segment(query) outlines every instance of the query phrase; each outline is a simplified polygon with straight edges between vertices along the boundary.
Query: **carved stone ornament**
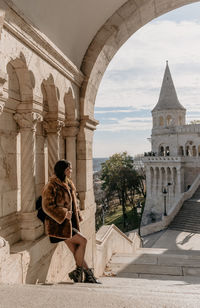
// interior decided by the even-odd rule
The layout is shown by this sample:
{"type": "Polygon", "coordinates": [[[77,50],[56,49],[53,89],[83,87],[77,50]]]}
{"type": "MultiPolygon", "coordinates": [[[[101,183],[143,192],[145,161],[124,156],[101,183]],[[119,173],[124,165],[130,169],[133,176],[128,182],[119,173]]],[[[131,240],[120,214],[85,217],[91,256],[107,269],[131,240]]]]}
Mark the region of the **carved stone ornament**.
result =
{"type": "Polygon", "coordinates": [[[14,118],[17,123],[21,129],[30,129],[35,131],[36,129],[37,122],[41,122],[42,120],[42,116],[38,113],[34,112],[30,112],[28,113],[18,113],[14,115],[14,118]]]}
{"type": "Polygon", "coordinates": [[[0,72],[0,95],[2,98],[3,94],[3,88],[4,84],[7,80],[8,78],[6,73],[4,73],[1,69],[0,72]]]}
{"type": "Polygon", "coordinates": [[[65,125],[64,121],[56,120],[48,120],[43,122],[43,126],[44,128],[47,133],[56,133],[60,134],[60,133],[62,129],[65,125]]]}
{"type": "Polygon", "coordinates": [[[3,111],[5,104],[4,102],[0,102],[0,116],[3,112],[3,111]]]}

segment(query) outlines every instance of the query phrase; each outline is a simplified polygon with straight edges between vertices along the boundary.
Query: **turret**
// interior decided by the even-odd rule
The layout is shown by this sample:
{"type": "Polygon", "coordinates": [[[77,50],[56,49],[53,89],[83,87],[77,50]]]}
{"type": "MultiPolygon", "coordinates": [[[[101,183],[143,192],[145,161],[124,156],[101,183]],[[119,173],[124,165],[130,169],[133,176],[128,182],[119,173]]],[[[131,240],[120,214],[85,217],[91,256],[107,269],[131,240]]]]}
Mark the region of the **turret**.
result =
{"type": "Polygon", "coordinates": [[[169,68],[168,63],[168,61],[166,61],[166,67],[162,84],[159,99],[156,105],[152,111],[153,123],[153,129],[156,128],[162,128],[185,125],[185,118],[186,110],[180,103],[178,99],[174,85],[169,68]]]}

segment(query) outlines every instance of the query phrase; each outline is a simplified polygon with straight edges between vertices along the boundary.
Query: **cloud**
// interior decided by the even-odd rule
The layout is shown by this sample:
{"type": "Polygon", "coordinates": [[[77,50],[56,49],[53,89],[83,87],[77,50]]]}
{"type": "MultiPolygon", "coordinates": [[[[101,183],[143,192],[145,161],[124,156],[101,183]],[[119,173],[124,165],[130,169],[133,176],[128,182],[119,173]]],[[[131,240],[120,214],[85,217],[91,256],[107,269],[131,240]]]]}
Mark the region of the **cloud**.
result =
{"type": "Polygon", "coordinates": [[[109,110],[105,110],[105,109],[103,110],[96,110],[95,112],[96,114],[100,114],[115,113],[129,113],[134,111],[131,109],[125,109],[127,110],[123,109],[114,110],[116,109],[109,110]]]}
{"type": "Polygon", "coordinates": [[[127,151],[132,154],[141,153],[145,151],[150,151],[151,147],[147,139],[151,134],[152,124],[151,111],[158,101],[161,86],[164,73],[166,60],[168,60],[170,69],[180,103],[187,109],[187,124],[191,121],[200,119],[200,63],[199,59],[200,51],[200,28],[199,15],[200,3],[194,5],[186,6],[161,17],[153,21],[140,29],[126,42],[116,54],[110,63],[104,75],[97,95],[95,107],[95,116],[100,122],[95,132],[94,145],[94,155],[98,157],[103,157],[111,155],[116,152],[127,151]],[[188,21],[183,21],[183,19],[191,19],[188,21]],[[195,12],[197,18],[193,18],[195,12]],[[193,8],[193,13],[189,10],[193,8]],[[171,19],[171,21],[165,19],[171,19]]]}
{"type": "Polygon", "coordinates": [[[105,73],[100,86],[96,101],[96,106],[109,107],[132,107],[136,109],[148,109],[152,110],[158,100],[160,90],[165,67],[165,61],[169,59],[169,65],[180,102],[190,110],[197,110],[197,105],[200,95],[200,65],[199,61],[200,47],[200,23],[195,21],[186,21],[177,23],[174,21],[168,21],[164,20],[150,23],[138,31],[125,43],[112,60],[105,73]]]}
{"type": "MultiPolygon", "coordinates": [[[[113,121],[115,122],[113,123],[100,124],[98,130],[101,131],[119,132],[120,131],[135,131],[150,130],[152,126],[152,120],[149,116],[149,118],[145,117],[146,118],[134,117],[126,117],[122,119],[112,118],[110,120],[113,121]]],[[[106,120],[110,121],[109,120],[109,119],[106,120]]]]}

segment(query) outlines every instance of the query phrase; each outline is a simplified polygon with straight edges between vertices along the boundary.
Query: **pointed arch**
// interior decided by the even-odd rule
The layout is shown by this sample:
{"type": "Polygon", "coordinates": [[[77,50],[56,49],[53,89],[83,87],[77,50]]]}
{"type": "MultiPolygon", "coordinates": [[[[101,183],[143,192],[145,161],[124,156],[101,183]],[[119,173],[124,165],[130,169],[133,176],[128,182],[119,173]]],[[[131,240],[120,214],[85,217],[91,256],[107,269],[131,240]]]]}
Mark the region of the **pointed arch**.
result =
{"type": "Polygon", "coordinates": [[[71,87],[69,88],[67,94],[66,92],[64,97],[65,111],[65,116],[67,120],[73,121],[75,120],[77,115],[76,114],[76,101],[71,87]]]}
{"type": "Polygon", "coordinates": [[[26,59],[23,53],[21,51],[20,56],[16,58],[11,60],[7,65],[7,71],[10,76],[10,83],[11,85],[15,84],[15,86],[19,91],[20,96],[20,100],[23,102],[29,102],[33,100],[33,90],[35,86],[35,78],[33,72],[29,70],[26,61],[26,59]],[[11,77],[12,72],[13,73],[15,74],[11,77]],[[16,79],[17,76],[17,81],[16,79]],[[18,79],[18,84],[17,82],[18,79]]]}
{"type": "Polygon", "coordinates": [[[81,113],[82,117],[88,115],[93,118],[94,116],[94,106],[97,92],[103,75],[112,58],[119,49],[128,39],[131,36],[140,28],[153,19],[168,12],[187,4],[199,1],[197,0],[181,0],[151,1],[153,0],[138,1],[128,0],[125,4],[120,7],[106,22],[97,33],[90,45],[82,61],[81,70],[85,76],[81,89],[80,99],[81,101],[81,113]]]}
{"type": "Polygon", "coordinates": [[[43,80],[41,87],[41,88],[43,95],[43,101],[44,107],[48,112],[50,114],[54,114],[54,115],[58,114],[59,108],[59,95],[60,97],[59,91],[55,84],[53,75],[51,73],[48,78],[43,80]]]}

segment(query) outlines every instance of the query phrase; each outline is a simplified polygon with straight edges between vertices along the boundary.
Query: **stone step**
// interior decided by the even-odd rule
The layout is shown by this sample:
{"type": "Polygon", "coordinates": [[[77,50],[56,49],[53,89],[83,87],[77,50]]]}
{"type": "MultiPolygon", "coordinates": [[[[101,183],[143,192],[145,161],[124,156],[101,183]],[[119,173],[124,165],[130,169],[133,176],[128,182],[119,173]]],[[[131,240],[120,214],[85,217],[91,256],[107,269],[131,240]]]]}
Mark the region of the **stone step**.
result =
{"type": "Polygon", "coordinates": [[[200,221],[198,220],[193,221],[188,219],[189,220],[184,220],[183,222],[183,220],[179,218],[179,219],[174,220],[172,224],[170,225],[176,225],[178,223],[179,225],[183,225],[184,227],[184,225],[193,226],[197,228],[199,228],[200,226],[200,221]]]}
{"type": "Polygon", "coordinates": [[[179,227],[181,228],[177,227],[171,227],[170,230],[180,231],[185,232],[191,233],[200,234],[200,231],[193,229],[189,228],[185,228],[179,227]]]}
{"type": "Polygon", "coordinates": [[[200,186],[199,186],[196,191],[193,195],[191,199],[187,200],[183,203],[182,207],[171,223],[168,228],[171,230],[186,231],[184,232],[200,233],[200,186]]]}
{"type": "Polygon", "coordinates": [[[182,226],[187,225],[193,227],[199,228],[200,226],[200,222],[198,221],[186,220],[184,221],[180,219],[178,219],[174,220],[171,224],[172,225],[176,225],[178,222],[178,225],[181,225],[179,226],[184,225],[182,226]]]}
{"type": "Polygon", "coordinates": [[[172,227],[176,226],[180,228],[182,227],[185,228],[183,227],[187,228],[185,227],[191,228],[195,230],[199,230],[200,229],[199,224],[200,223],[196,223],[196,224],[193,222],[194,223],[190,222],[191,223],[187,222],[178,221],[178,219],[176,222],[176,220],[170,225],[169,229],[172,227]]]}
{"type": "Polygon", "coordinates": [[[200,256],[199,252],[191,251],[190,252],[186,251],[173,251],[162,249],[153,249],[145,248],[143,249],[138,249],[134,255],[128,254],[117,254],[113,256],[108,265],[108,269],[115,275],[121,277],[127,277],[131,278],[137,277],[141,277],[141,275],[158,275],[181,276],[200,276],[200,256]]]}
{"type": "Polygon", "coordinates": [[[180,226],[181,227],[177,226],[172,226],[168,229],[171,230],[175,230],[185,232],[199,234],[200,232],[200,230],[195,228],[184,227],[180,226]]]}
{"type": "Polygon", "coordinates": [[[196,199],[192,199],[194,198],[187,200],[184,202],[185,207],[186,206],[198,206],[196,207],[200,206],[198,200],[196,199]]]}
{"type": "Polygon", "coordinates": [[[197,223],[200,219],[200,216],[198,215],[193,215],[195,214],[191,215],[193,214],[187,215],[179,214],[181,215],[176,216],[176,220],[179,219],[187,219],[189,221],[197,221],[197,223]]]}
{"type": "Polygon", "coordinates": [[[181,207],[181,212],[187,212],[194,211],[192,212],[196,211],[198,214],[200,210],[200,206],[191,205],[185,206],[183,205],[182,209],[181,207]]]}
{"type": "Polygon", "coordinates": [[[200,211],[200,207],[197,208],[193,206],[186,208],[183,207],[181,210],[181,214],[182,212],[185,213],[183,212],[187,213],[194,212],[199,213],[200,211]]]}

